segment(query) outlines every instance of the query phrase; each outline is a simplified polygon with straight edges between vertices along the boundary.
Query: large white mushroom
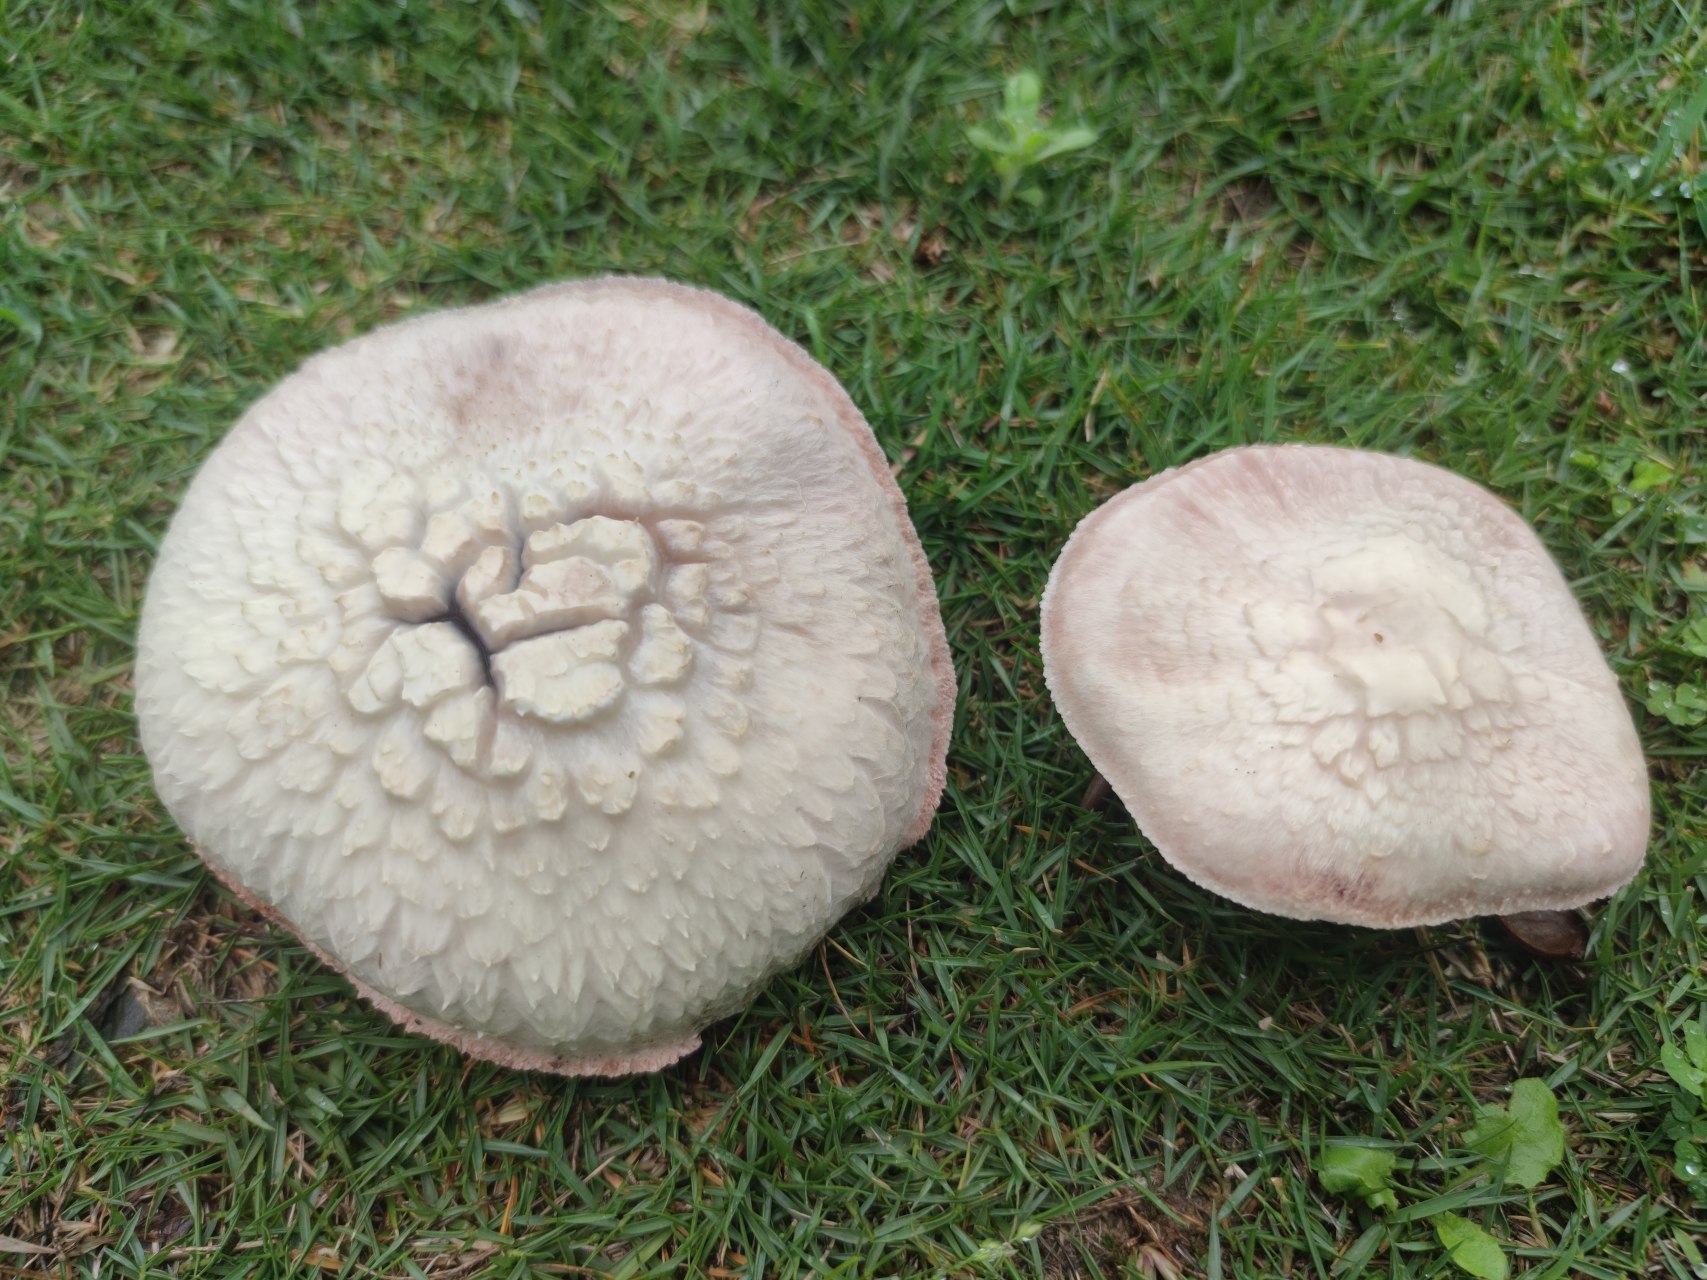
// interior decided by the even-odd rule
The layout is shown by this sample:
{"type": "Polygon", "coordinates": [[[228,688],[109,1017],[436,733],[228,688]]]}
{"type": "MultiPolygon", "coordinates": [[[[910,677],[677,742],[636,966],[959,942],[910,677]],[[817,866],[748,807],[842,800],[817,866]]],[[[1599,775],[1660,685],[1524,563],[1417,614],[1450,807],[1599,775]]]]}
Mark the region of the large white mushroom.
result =
{"type": "Polygon", "coordinates": [[[893,855],[928,829],[942,786],[954,682],[930,572],[880,448],[854,405],[828,373],[748,310],[710,293],[654,280],[613,278],[544,288],[497,304],[401,322],[313,358],[245,414],[194,480],[162,546],[142,615],[135,682],[141,736],[165,805],[223,882],[297,933],[394,1019],[481,1057],[569,1075],[659,1068],[696,1046],[699,1031],[808,949],[846,909],[872,895],[893,855]]]}
{"type": "Polygon", "coordinates": [[[1041,607],[1045,678],[1067,726],[1161,853],[1190,878],[1244,905],[1299,918],[1391,927],[1578,905],[1611,892],[1634,876],[1644,856],[1651,812],[1641,745],[1618,687],[1562,576],[1535,534],[1495,495],[1438,467],[1392,456],[1333,447],[1255,446],[1228,450],[1155,476],[1108,501],[1080,524],[1053,568],[1041,607]]]}

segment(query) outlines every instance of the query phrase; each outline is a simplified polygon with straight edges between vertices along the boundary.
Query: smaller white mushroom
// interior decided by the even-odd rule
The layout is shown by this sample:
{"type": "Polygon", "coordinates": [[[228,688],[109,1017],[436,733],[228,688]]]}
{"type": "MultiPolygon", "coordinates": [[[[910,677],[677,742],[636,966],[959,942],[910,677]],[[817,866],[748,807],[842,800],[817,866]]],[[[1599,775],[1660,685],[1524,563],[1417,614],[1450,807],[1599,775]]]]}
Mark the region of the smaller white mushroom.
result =
{"type": "Polygon", "coordinates": [[[1041,607],[1045,679],[1068,727],[1160,852],[1190,878],[1246,905],[1288,916],[1387,927],[1577,905],[1608,894],[1634,876],[1645,853],[1651,808],[1642,749],[1618,687],[1559,571],[1534,533],[1493,494],[1440,468],[1390,455],[1308,446],[1254,446],[1226,451],[1153,477],[1112,499],[1081,522],[1053,568],[1041,607]]]}

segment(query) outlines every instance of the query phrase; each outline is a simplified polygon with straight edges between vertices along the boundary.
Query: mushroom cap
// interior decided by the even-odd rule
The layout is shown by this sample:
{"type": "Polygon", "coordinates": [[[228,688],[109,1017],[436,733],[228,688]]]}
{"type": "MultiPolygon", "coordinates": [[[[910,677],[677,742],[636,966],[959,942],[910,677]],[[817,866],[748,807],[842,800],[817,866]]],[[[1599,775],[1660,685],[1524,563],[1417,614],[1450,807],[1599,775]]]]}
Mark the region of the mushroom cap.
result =
{"type": "Polygon", "coordinates": [[[1237,447],[1157,475],[1109,500],[1080,523],[1054,566],[1041,605],[1045,678],[1068,728],[1164,857],[1188,877],[1244,905],[1283,915],[1381,927],[1436,923],[1468,915],[1570,907],[1608,894],[1636,874],[1646,849],[1651,807],[1643,754],[1619,688],[1558,569],[1533,531],[1495,495],[1438,467],[1398,457],[1338,448],[1292,445],[1237,447]]]}
{"type": "Polygon", "coordinates": [[[843,912],[872,895],[893,855],[928,829],[943,783],[955,684],[931,575],[882,451],[854,404],[827,372],[747,309],[708,292],[656,280],[611,278],[550,286],[505,301],[398,323],[316,356],[252,406],[196,475],[161,548],[142,613],[135,678],[140,732],[163,802],[218,877],[349,975],[363,994],[400,1022],[490,1060],[572,1075],[658,1068],[698,1045],[697,1033],[810,948],[843,912]]]}

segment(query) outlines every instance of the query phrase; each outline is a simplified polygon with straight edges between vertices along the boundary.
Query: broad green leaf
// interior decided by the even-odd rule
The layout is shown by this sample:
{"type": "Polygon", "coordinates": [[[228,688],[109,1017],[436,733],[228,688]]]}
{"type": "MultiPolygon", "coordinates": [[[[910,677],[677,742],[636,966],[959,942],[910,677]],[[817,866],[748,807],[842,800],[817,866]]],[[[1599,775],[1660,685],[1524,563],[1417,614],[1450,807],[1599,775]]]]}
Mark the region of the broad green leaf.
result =
{"type": "Polygon", "coordinates": [[[1698,1022],[1685,1023],[1683,1030],[1685,1051],[1691,1063],[1700,1069],[1707,1070],[1707,1029],[1698,1022]]]}
{"type": "Polygon", "coordinates": [[[1662,486],[1670,480],[1673,470],[1670,466],[1660,461],[1644,458],[1635,462],[1630,482],[1631,489],[1638,492],[1662,486]]]}
{"type": "Polygon", "coordinates": [[[1004,85],[1004,113],[1015,123],[1034,120],[1041,104],[1042,92],[1041,78],[1034,72],[1027,70],[1018,73],[1008,78],[1004,85]]]}
{"type": "Polygon", "coordinates": [[[1080,126],[1048,134],[1046,144],[1037,154],[1036,158],[1041,161],[1058,155],[1083,149],[1094,144],[1098,137],[1098,132],[1087,127],[1080,126]]]}
{"type": "Polygon", "coordinates": [[[1700,1097],[1707,1086],[1707,1072],[1695,1066],[1689,1061],[1684,1052],[1671,1043],[1661,1045],[1660,1056],[1661,1064],[1666,1073],[1676,1084],[1690,1093],[1700,1097]]]}
{"type": "Polygon", "coordinates": [[[1370,1208],[1391,1210],[1397,1208],[1397,1200],[1391,1188],[1391,1176],[1396,1160],[1395,1152],[1383,1149],[1334,1143],[1327,1143],[1316,1159],[1316,1172],[1323,1189],[1335,1194],[1354,1194],[1360,1196],[1370,1208]]]}
{"type": "Polygon", "coordinates": [[[1454,1264],[1467,1273],[1483,1280],[1506,1280],[1509,1273],[1509,1264],[1497,1241],[1479,1226],[1455,1214],[1443,1213],[1434,1219],[1436,1232],[1454,1264]]]}
{"type": "Polygon", "coordinates": [[[1513,1084],[1509,1108],[1485,1108],[1467,1134],[1467,1145],[1502,1166],[1504,1181],[1533,1190],[1563,1160],[1565,1131],[1559,1119],[1556,1097],[1543,1080],[1526,1078],[1513,1084]]]}
{"type": "Polygon", "coordinates": [[[1702,1191],[1707,1192],[1707,1150],[1697,1143],[1686,1140],[1678,1140],[1673,1147],[1674,1163],[1674,1174],[1680,1181],[1701,1187],[1702,1191]]]}
{"type": "Polygon", "coordinates": [[[1696,1022],[1683,1025],[1683,1048],[1671,1042],[1662,1043],[1660,1054],[1661,1064],[1667,1075],[1679,1086],[1697,1097],[1707,1097],[1707,1032],[1696,1022]]]}
{"type": "Polygon", "coordinates": [[[1670,630],[1666,638],[1686,652],[1699,657],[1707,657],[1707,616],[1693,619],[1670,630]]]}
{"type": "MultiPolygon", "coordinates": [[[[1598,474],[1611,486],[1621,486],[1632,465],[1633,459],[1624,453],[1608,457],[1603,457],[1598,468],[1598,474]]],[[[1628,499],[1624,500],[1628,505],[1628,499]]]]}

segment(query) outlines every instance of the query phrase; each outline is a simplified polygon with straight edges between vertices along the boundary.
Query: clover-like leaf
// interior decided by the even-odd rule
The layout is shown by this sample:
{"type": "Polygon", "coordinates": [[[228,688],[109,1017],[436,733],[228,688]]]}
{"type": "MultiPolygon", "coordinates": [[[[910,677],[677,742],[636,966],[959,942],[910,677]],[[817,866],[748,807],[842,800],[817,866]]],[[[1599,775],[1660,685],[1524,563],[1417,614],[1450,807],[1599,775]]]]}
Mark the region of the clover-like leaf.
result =
{"type": "Polygon", "coordinates": [[[1395,1153],[1386,1149],[1330,1142],[1323,1147],[1316,1160],[1315,1171],[1324,1189],[1335,1194],[1360,1196],[1371,1209],[1397,1209],[1397,1198],[1392,1190],[1391,1177],[1396,1161],[1395,1153]]]}
{"type": "Polygon", "coordinates": [[[1681,727],[1692,727],[1707,722],[1707,689],[1688,683],[1674,685],[1661,681],[1650,681],[1645,706],[1650,713],[1663,717],[1671,723],[1681,727]]]}
{"type": "Polygon", "coordinates": [[[1496,1239],[1480,1227],[1458,1215],[1443,1212],[1433,1220],[1438,1236],[1454,1264],[1467,1273],[1482,1280],[1506,1280],[1509,1274],[1509,1264],[1496,1239]]]}
{"type": "Polygon", "coordinates": [[[1667,641],[1693,656],[1700,657],[1707,657],[1707,616],[1693,618],[1670,629],[1666,634],[1667,641]]]}
{"type": "Polygon", "coordinates": [[[1680,1138],[1673,1145],[1674,1173],[1677,1178],[1691,1187],[1699,1198],[1707,1199],[1707,1148],[1696,1142],[1680,1138]]]}
{"type": "Polygon", "coordinates": [[[1707,1097],[1707,1031],[1698,1023],[1688,1023],[1683,1028],[1684,1044],[1682,1048],[1670,1042],[1663,1044],[1660,1051],[1661,1064],[1667,1075],[1680,1087],[1697,1097],[1707,1097]]]}
{"type": "Polygon", "coordinates": [[[1483,1109],[1466,1136],[1466,1145],[1501,1165],[1503,1180],[1528,1190],[1536,1187],[1564,1159],[1565,1131],[1559,1117],[1556,1097],[1543,1080],[1526,1078],[1513,1084],[1509,1108],[1492,1107],[1483,1109]]]}

